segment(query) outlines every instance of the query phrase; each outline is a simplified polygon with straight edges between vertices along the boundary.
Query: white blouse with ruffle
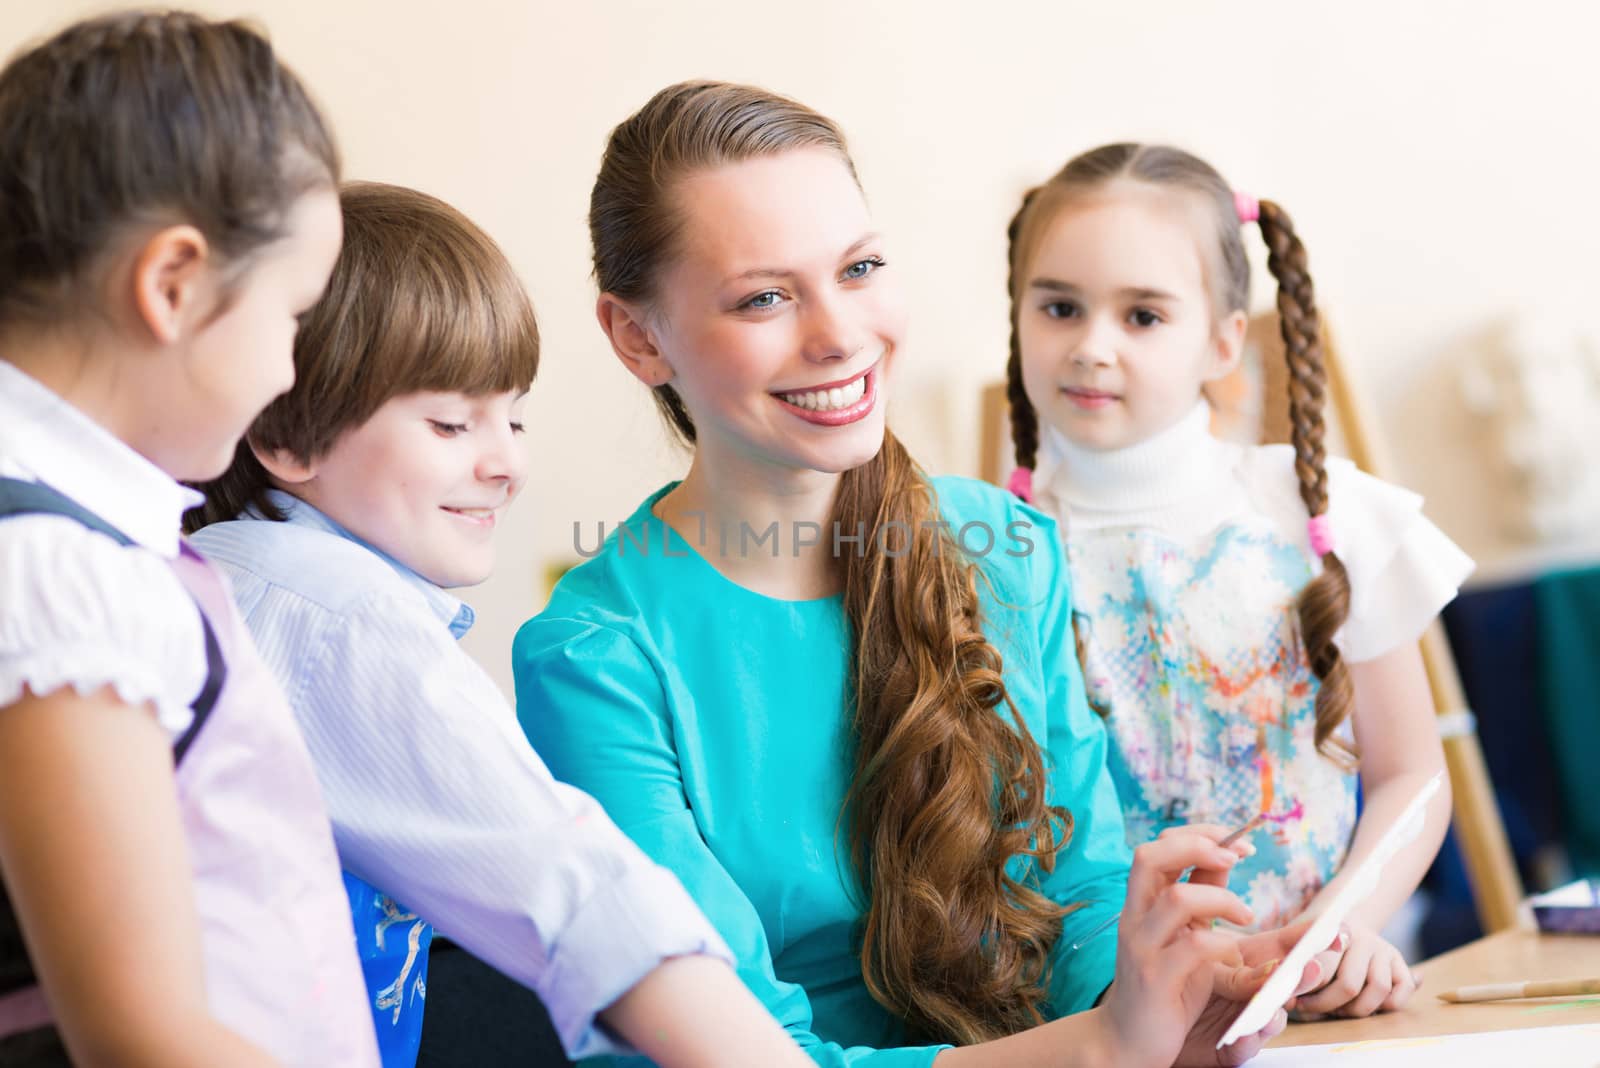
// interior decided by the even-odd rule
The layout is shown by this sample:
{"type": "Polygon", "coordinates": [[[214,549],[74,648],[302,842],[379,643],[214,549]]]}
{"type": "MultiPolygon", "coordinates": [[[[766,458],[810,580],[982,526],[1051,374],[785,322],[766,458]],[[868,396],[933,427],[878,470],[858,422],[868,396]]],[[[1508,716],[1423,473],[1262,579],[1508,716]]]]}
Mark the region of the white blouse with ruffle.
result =
{"type": "Polygon", "coordinates": [[[69,685],[85,696],[109,687],[129,705],[150,705],[165,729],[176,738],[192,721],[190,705],[207,678],[205,647],[198,609],[168,564],[178,553],[181,515],[201,499],[66,401],[9,363],[0,359],[0,476],[46,483],[107,521],[135,542],[126,547],[63,516],[29,515],[0,520],[0,710],[20,699],[24,688],[42,697],[69,685]]]}

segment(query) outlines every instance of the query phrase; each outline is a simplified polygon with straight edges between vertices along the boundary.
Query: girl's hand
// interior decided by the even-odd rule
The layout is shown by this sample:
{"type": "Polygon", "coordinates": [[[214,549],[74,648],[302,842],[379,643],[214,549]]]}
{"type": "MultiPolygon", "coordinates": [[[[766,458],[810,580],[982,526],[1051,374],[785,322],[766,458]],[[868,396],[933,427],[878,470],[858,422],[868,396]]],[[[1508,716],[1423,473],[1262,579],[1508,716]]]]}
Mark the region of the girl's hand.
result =
{"type": "Polygon", "coordinates": [[[1222,919],[1245,926],[1253,916],[1240,899],[1223,887],[1241,853],[1216,845],[1226,829],[1195,827],[1176,829],[1135,850],[1125,906],[1120,919],[1116,976],[1103,1005],[1107,1042],[1118,1065],[1168,1065],[1174,1062],[1192,1029],[1212,1003],[1214,985],[1234,981],[1239,971],[1262,971],[1242,966],[1237,936],[1211,929],[1212,920],[1222,919]],[[1190,882],[1180,882],[1186,869],[1194,868],[1190,882]]]}
{"type": "Polygon", "coordinates": [[[1408,1001],[1420,983],[1420,978],[1407,965],[1399,951],[1374,931],[1358,924],[1351,924],[1349,943],[1335,969],[1327,973],[1331,978],[1296,1003],[1296,1019],[1310,1019],[1323,1015],[1359,1017],[1398,1009],[1408,1001]]]}

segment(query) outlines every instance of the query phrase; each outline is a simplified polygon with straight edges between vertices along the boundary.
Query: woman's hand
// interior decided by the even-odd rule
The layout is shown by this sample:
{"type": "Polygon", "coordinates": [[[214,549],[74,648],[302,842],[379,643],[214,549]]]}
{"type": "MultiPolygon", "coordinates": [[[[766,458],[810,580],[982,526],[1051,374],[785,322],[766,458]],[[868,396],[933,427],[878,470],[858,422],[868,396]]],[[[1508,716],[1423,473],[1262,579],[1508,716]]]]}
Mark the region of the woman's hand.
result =
{"type": "MultiPolygon", "coordinates": [[[[1100,1006],[993,1042],[942,1051],[936,1059],[937,1068],[989,1068],[1047,1064],[1100,1065],[1163,1068],[1173,1065],[1238,1065],[1285,1025],[1282,1011],[1260,1032],[1219,1051],[1214,1047],[1241,1009],[1310,925],[1309,918],[1289,928],[1249,936],[1211,928],[1214,919],[1247,924],[1251,913],[1225,886],[1228,872],[1252,847],[1241,841],[1224,850],[1217,843],[1230,832],[1225,827],[1195,826],[1174,829],[1135,851],[1126,902],[1120,919],[1116,977],[1100,1006]]],[[[1314,986],[1325,973],[1314,959],[1301,977],[1300,990],[1314,986]]]]}
{"type": "Polygon", "coordinates": [[[1246,926],[1252,919],[1251,912],[1238,897],[1225,889],[1226,876],[1245,850],[1221,848],[1218,844],[1226,829],[1200,826],[1174,829],[1134,851],[1126,902],[1121,916],[1115,978],[1102,1006],[1107,1045],[1119,1065],[1170,1065],[1177,1058],[1192,1030],[1214,1003],[1214,990],[1220,982],[1230,991],[1238,987],[1240,969],[1267,974],[1263,969],[1244,967],[1237,935],[1211,929],[1214,919],[1246,926]],[[1192,876],[1189,882],[1179,881],[1191,867],[1192,876]]]}
{"type": "MultiPolygon", "coordinates": [[[[1260,1032],[1242,1038],[1219,1051],[1215,1046],[1240,1012],[1312,923],[1308,918],[1284,928],[1235,939],[1236,956],[1231,963],[1216,965],[1212,994],[1186,1037],[1175,1064],[1182,1066],[1240,1065],[1255,1055],[1269,1039],[1281,1031],[1286,1023],[1285,1005],[1260,1032]]],[[[1296,987],[1296,996],[1318,985],[1328,973],[1324,960],[1330,959],[1326,951],[1309,961],[1296,987]]],[[[1337,939],[1330,948],[1337,960],[1337,939]]]]}

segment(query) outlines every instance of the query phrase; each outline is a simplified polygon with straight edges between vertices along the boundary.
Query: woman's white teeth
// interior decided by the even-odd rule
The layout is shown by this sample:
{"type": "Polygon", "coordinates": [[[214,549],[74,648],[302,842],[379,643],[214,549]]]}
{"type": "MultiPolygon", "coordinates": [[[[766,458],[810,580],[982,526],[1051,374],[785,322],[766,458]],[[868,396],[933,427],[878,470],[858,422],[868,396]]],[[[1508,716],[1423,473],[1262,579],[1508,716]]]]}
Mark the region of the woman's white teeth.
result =
{"type": "Polygon", "coordinates": [[[864,395],[866,384],[866,376],[862,375],[847,385],[821,390],[779,394],[785,401],[796,406],[815,411],[826,411],[837,410],[849,407],[860,401],[864,395]]]}

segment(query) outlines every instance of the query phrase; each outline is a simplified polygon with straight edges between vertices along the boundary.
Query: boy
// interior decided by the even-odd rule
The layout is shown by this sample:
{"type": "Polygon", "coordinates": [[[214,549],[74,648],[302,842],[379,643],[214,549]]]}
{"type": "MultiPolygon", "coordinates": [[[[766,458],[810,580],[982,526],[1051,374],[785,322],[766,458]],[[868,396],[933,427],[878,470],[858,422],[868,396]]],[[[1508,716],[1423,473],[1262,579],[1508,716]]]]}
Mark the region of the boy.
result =
{"type": "Polygon", "coordinates": [[[472,625],[472,611],[445,589],[483,582],[493,568],[495,525],[524,483],[519,412],[537,366],[538,330],[527,296],[499,248],[464,216],[431,196],[389,185],[360,182],[341,191],[345,243],[324,297],[306,316],[295,344],[296,383],[258,418],[225,476],[207,486],[192,541],[229,573],[242,614],[289,698],[317,766],[344,866],[386,1067],[413,1064],[420,1035],[428,922],[540,996],[570,1057],[614,1049],[613,1031],[662,1064],[811,1064],[724,965],[728,950],[672,875],[646,859],[586,794],[554,781],[525,739],[501,691],[455,641],[472,625]]]}

